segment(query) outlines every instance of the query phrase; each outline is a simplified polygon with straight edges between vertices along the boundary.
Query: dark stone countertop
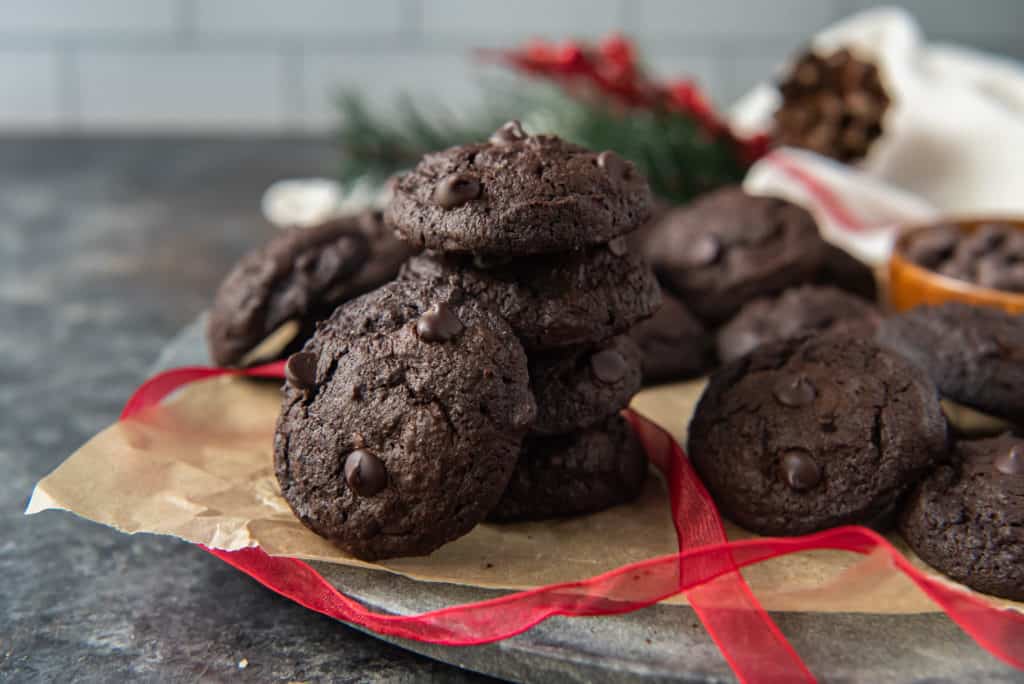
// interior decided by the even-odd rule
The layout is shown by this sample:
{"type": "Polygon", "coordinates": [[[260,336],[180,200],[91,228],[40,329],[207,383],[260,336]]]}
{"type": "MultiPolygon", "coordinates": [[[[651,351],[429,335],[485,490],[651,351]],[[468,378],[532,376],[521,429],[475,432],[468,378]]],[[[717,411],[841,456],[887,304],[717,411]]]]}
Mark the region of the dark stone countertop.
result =
{"type": "Polygon", "coordinates": [[[0,681],[408,681],[412,680],[481,681],[485,678],[403,651],[292,604],[196,548],[171,539],[142,535],[132,538],[66,514],[48,512],[27,518],[21,515],[34,483],[97,431],[115,420],[125,399],[146,374],[165,342],[205,307],[222,275],[243,251],[275,230],[259,216],[259,197],[269,183],[283,177],[329,174],[337,153],[328,142],[312,140],[56,140],[0,140],[0,474],[0,578],[0,681]]]}

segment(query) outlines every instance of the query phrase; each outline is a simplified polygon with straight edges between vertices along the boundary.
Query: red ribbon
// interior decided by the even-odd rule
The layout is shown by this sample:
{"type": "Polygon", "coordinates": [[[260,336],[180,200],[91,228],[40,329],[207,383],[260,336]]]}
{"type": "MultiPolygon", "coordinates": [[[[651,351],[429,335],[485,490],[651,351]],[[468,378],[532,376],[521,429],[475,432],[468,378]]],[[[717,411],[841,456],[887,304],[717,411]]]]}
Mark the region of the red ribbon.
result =
{"type": "MultiPolygon", "coordinates": [[[[297,559],[270,556],[258,548],[230,551],[206,550],[276,592],[312,610],[390,636],[453,646],[477,645],[509,638],[552,616],[597,616],[631,612],[684,592],[741,682],[814,681],[813,677],[754,596],[738,569],[801,551],[827,549],[867,554],[882,551],[894,567],[913,581],[982,647],[1011,666],[1024,669],[1024,614],[995,607],[981,597],[945,583],[920,571],[883,537],[866,527],[846,526],[807,536],[727,541],[718,511],[678,444],[662,430],[634,412],[626,412],[631,424],[644,443],[653,464],[662,472],[668,484],[670,504],[680,546],[680,552],[631,564],[585,580],[541,587],[484,601],[460,605],[416,615],[378,614],[343,594],[307,564],[297,559]]],[[[143,384],[127,403],[121,417],[125,420],[189,382],[226,374],[281,378],[284,365],[279,362],[242,371],[197,367],[182,368],[161,373],[143,384]]]]}

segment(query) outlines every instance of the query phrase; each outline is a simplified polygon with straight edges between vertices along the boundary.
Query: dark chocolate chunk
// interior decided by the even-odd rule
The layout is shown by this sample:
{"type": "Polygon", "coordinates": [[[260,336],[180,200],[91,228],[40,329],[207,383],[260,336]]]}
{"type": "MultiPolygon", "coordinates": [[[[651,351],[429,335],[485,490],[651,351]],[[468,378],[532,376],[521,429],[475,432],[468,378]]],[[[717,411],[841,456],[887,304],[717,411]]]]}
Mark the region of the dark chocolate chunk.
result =
{"type": "Polygon", "coordinates": [[[419,337],[426,342],[446,342],[461,334],[464,328],[463,324],[448,304],[443,302],[432,305],[417,321],[416,330],[419,337]]]}
{"type": "Polygon", "coordinates": [[[435,188],[433,195],[435,203],[444,209],[448,209],[460,206],[479,197],[482,189],[479,180],[466,174],[456,173],[447,176],[440,181],[435,188]]]}
{"type": "Polygon", "coordinates": [[[315,354],[308,352],[297,352],[288,358],[285,365],[285,380],[294,387],[301,390],[310,390],[316,387],[317,361],[315,354]]]}
{"type": "Polygon", "coordinates": [[[352,452],[346,457],[343,470],[346,481],[350,488],[358,495],[364,497],[373,497],[387,486],[387,472],[385,466],[379,458],[367,450],[360,449],[352,452]]]}

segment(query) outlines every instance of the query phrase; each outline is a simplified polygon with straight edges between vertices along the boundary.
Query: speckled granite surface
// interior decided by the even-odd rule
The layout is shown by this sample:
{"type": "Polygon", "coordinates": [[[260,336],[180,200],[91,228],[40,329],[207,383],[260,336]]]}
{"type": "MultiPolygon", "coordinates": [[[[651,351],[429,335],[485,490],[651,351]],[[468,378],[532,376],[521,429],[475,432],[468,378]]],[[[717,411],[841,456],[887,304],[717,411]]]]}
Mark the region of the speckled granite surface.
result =
{"type": "MultiPolygon", "coordinates": [[[[0,141],[0,578],[0,681],[488,681],[480,676],[409,653],[290,604],[193,546],[149,536],[128,537],[60,512],[21,516],[33,484],[85,440],[115,419],[125,399],[161,354],[165,363],[202,353],[195,327],[170,340],[205,307],[220,277],[243,250],[272,231],[257,214],[259,193],[275,178],[329,173],[334,151],[314,141],[0,141]]],[[[428,655],[514,679],[549,682],[582,681],[704,682],[732,680],[727,666],[689,608],[659,606],[632,614],[598,619],[553,619],[501,644],[462,649],[405,644],[428,655]]],[[[1024,677],[984,653],[942,616],[819,615],[792,613],[774,617],[813,671],[829,682],[1022,681],[1024,677]]],[[[420,584],[382,573],[324,566],[327,577],[370,605],[399,612],[419,611],[487,596],[470,588],[420,584]]]]}
{"type": "Polygon", "coordinates": [[[144,536],[131,538],[65,514],[50,512],[26,518],[21,515],[33,484],[96,431],[110,423],[170,337],[204,308],[222,273],[245,248],[273,230],[258,215],[258,198],[269,182],[282,177],[328,173],[336,153],[326,144],[310,141],[0,141],[0,578],[0,681],[188,681],[487,681],[482,677],[404,651],[309,612],[269,592],[204,552],[174,540],[144,536]]]}

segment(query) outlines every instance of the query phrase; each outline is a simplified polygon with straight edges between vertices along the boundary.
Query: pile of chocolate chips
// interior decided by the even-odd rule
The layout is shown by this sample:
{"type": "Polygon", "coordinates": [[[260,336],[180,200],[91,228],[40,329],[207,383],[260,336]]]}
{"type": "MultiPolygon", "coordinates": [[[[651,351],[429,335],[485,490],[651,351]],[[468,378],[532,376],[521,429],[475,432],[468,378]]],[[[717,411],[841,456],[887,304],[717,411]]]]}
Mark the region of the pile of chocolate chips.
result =
{"type": "Polygon", "coordinates": [[[907,244],[906,253],[909,259],[918,265],[946,276],[966,281],[989,288],[1015,292],[1024,292],[1024,231],[1008,224],[992,223],[979,226],[973,233],[964,233],[956,225],[940,224],[920,232],[907,244]]]}
{"type": "Polygon", "coordinates": [[[871,62],[857,57],[845,48],[826,57],[809,51],[800,56],[778,85],[784,101],[775,114],[775,139],[778,144],[804,148],[843,162],[851,162],[865,157],[872,143],[882,134],[882,121],[891,100],[882,84],[877,66],[871,62]]]}

